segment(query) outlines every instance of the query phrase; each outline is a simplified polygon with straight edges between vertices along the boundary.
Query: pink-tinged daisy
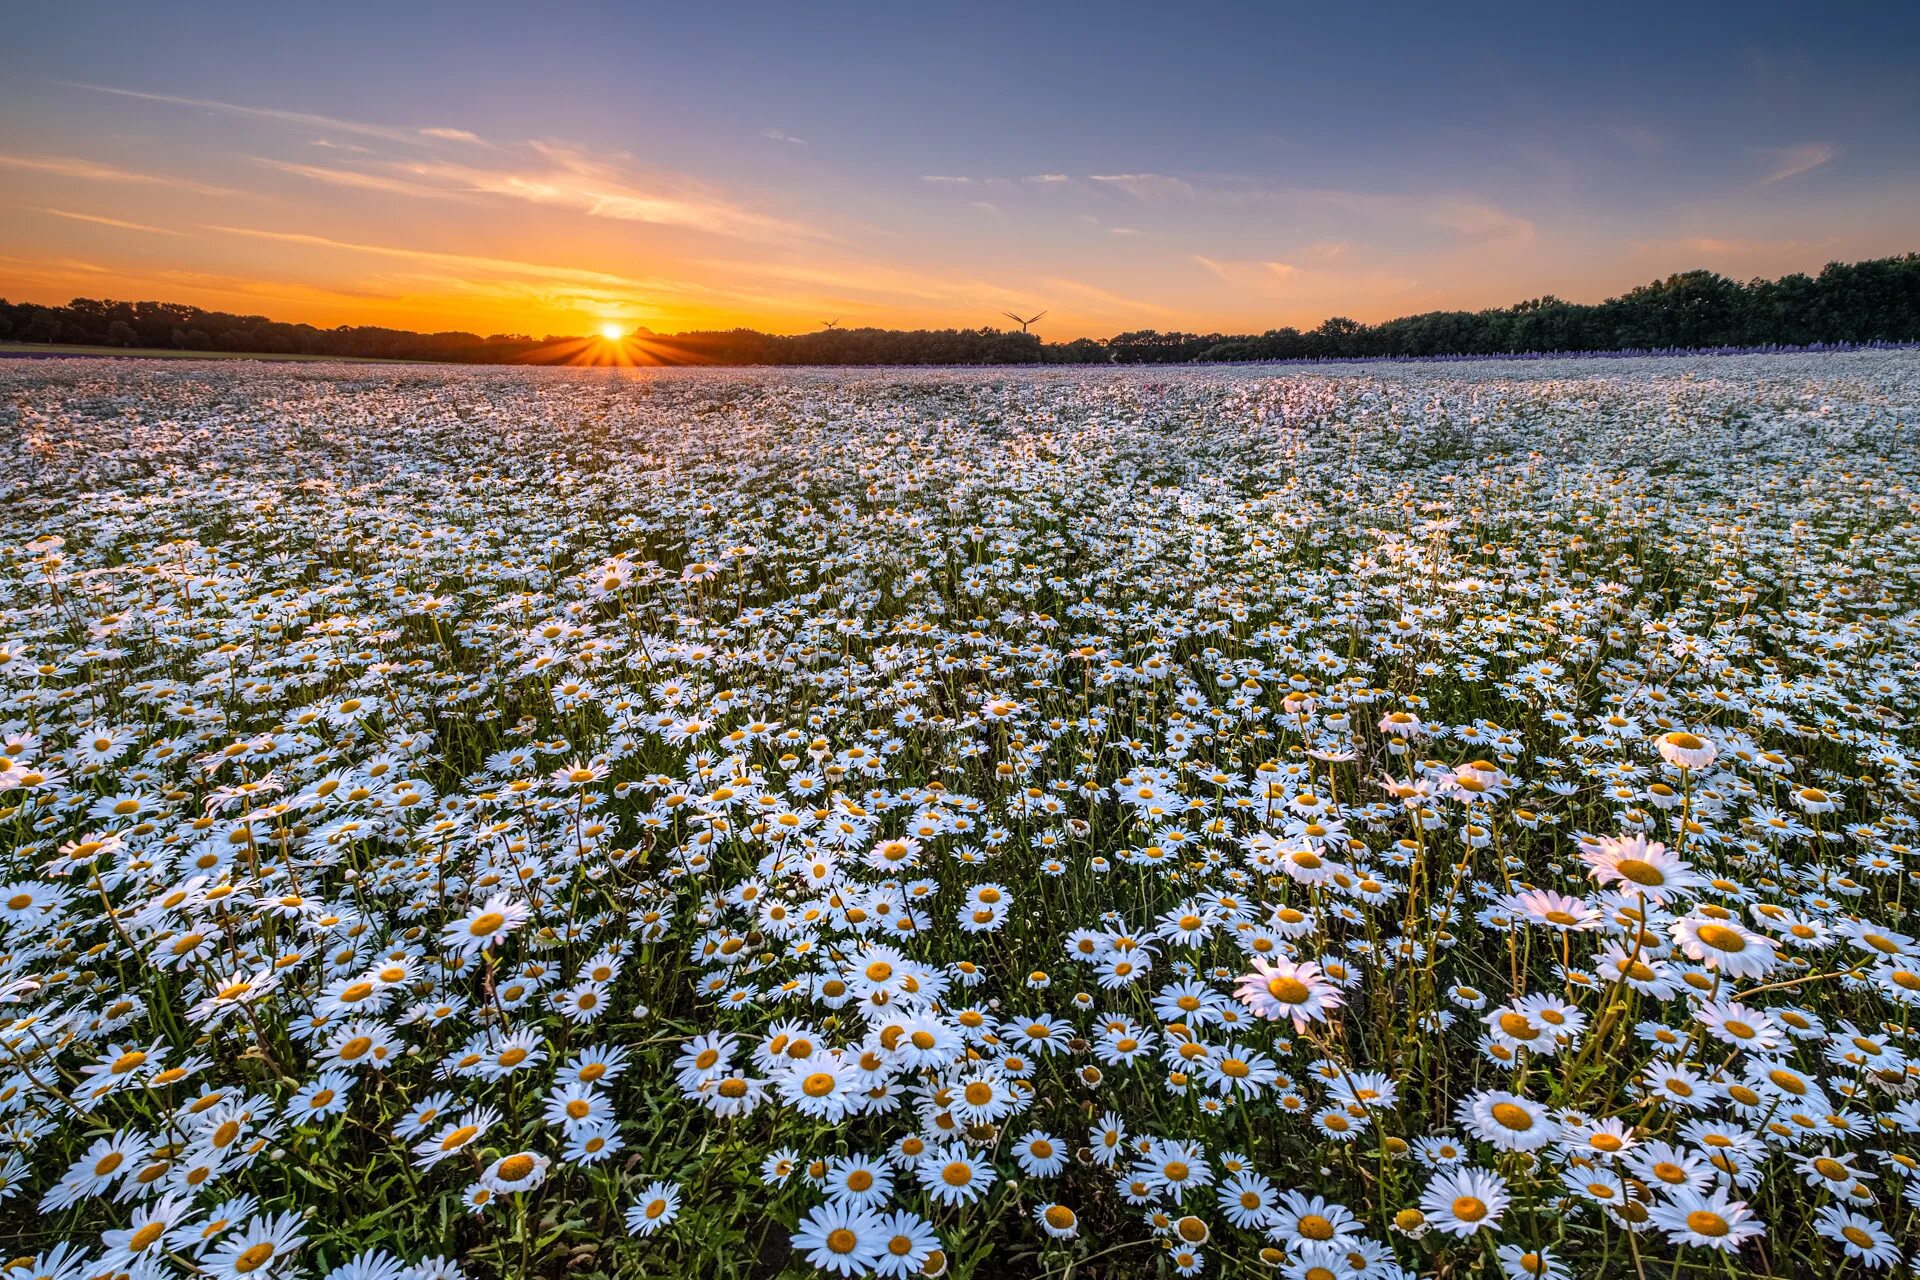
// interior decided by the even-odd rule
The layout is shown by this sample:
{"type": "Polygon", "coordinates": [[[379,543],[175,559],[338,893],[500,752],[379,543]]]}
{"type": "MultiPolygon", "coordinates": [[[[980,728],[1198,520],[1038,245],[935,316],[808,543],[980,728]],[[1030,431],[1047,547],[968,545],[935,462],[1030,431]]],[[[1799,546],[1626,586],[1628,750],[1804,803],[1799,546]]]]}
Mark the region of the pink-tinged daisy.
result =
{"type": "Polygon", "coordinates": [[[1648,842],[1643,835],[1636,833],[1621,837],[1599,837],[1591,847],[1583,847],[1581,856],[1596,881],[1603,885],[1617,885],[1624,894],[1641,896],[1656,904],[1678,897],[1688,897],[1707,882],[1685,860],[1672,853],[1662,844],[1648,842]]]}
{"type": "Polygon", "coordinates": [[[1668,928],[1675,943],[1688,957],[1730,978],[1740,979],[1764,976],[1776,966],[1778,944],[1773,940],[1749,930],[1734,919],[1689,914],[1674,921],[1668,928]]]}
{"type": "Polygon", "coordinates": [[[1257,1016],[1271,1020],[1291,1019],[1296,1031],[1304,1031],[1309,1022],[1327,1020],[1331,1011],[1344,1003],[1344,996],[1326,977],[1317,963],[1257,958],[1253,961],[1254,972],[1240,977],[1235,996],[1257,1016]]]}

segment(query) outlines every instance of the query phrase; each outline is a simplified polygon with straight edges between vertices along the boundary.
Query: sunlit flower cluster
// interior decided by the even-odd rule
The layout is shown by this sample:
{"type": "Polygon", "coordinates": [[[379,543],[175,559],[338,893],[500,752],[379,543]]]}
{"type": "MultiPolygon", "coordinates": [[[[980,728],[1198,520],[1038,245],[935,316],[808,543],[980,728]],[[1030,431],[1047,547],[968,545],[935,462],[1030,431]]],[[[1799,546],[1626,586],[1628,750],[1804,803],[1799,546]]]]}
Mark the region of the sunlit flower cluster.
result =
{"type": "Polygon", "coordinates": [[[12,1223],[3,1280],[446,1280],[562,1274],[919,1276],[1276,1274],[1295,1280],[1701,1274],[1910,1273],[1920,1224],[1920,945],[1905,897],[1920,888],[1920,360],[1876,353],[1340,370],[610,372],[0,361],[0,1218],[12,1223]]]}

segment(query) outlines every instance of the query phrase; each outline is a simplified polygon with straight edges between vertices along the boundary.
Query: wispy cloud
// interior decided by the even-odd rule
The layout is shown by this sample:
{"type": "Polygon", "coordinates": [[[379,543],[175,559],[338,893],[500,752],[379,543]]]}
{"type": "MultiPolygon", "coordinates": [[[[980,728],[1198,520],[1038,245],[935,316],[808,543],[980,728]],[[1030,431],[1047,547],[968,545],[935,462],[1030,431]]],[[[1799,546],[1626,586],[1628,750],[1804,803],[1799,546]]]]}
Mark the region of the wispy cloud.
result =
{"type": "Polygon", "coordinates": [[[70,87],[137,100],[197,109],[237,117],[267,121],[325,132],[340,132],[404,143],[419,143],[423,140],[460,142],[480,146],[488,145],[483,138],[466,130],[443,127],[411,127],[376,124],[307,112],[230,103],[216,100],[141,91],[87,83],[65,82],[70,87]]]}
{"type": "Polygon", "coordinates": [[[1191,260],[1222,282],[1239,288],[1256,289],[1269,289],[1278,281],[1294,276],[1298,269],[1292,263],[1270,260],[1219,260],[1201,255],[1190,255],[1191,260]]]}
{"type": "MultiPolygon", "coordinates": [[[[1535,239],[1536,229],[1532,221],[1473,194],[1434,192],[1368,192],[1302,187],[1271,186],[1252,179],[1219,176],[1189,177],[1146,171],[1088,174],[1082,180],[1062,173],[1033,175],[1017,180],[939,175],[922,176],[921,182],[946,185],[1001,184],[1010,189],[1058,186],[1084,191],[1109,191],[1124,195],[1162,216],[1188,218],[1205,209],[1255,211],[1287,217],[1303,223],[1333,215],[1356,218],[1398,235],[1420,227],[1440,234],[1452,244],[1525,244],[1535,239]]],[[[1147,234],[1146,228],[1124,225],[1108,228],[1116,236],[1147,234]]]]}
{"type": "Polygon", "coordinates": [[[1630,125],[1620,125],[1607,131],[1626,147],[1643,154],[1656,154],[1665,150],[1667,143],[1666,138],[1661,134],[1644,126],[1630,125]]]}
{"type": "Polygon", "coordinates": [[[222,233],[319,248],[325,248],[403,261],[558,282],[622,288],[629,290],[685,292],[690,288],[682,283],[658,278],[635,278],[593,269],[530,262],[519,260],[341,240],[319,235],[234,226],[209,224],[206,229],[222,233]]]}
{"type": "Polygon", "coordinates": [[[1359,301],[1382,302],[1406,298],[1419,284],[1418,279],[1380,263],[1342,264],[1346,246],[1335,244],[1309,245],[1289,255],[1295,260],[1263,259],[1230,260],[1190,254],[1192,261],[1241,295],[1266,300],[1266,305],[1317,306],[1346,311],[1359,301]]]}
{"type": "Polygon", "coordinates": [[[807,140],[784,131],[778,128],[769,127],[761,131],[761,137],[779,142],[802,146],[808,145],[807,140]]]}
{"type": "Polygon", "coordinates": [[[638,175],[590,155],[549,144],[529,144],[535,162],[497,168],[432,160],[382,162],[356,168],[302,164],[257,156],[258,162],[281,172],[319,182],[418,198],[458,199],[479,196],[502,197],[572,209],[590,216],[699,230],[731,237],[753,239],[822,238],[823,233],[793,222],[757,213],[684,181],[638,175]]]}
{"type": "Polygon", "coordinates": [[[418,130],[422,136],[445,141],[452,141],[481,146],[492,146],[487,141],[471,131],[461,129],[444,127],[428,127],[418,130]]]}
{"type": "Polygon", "coordinates": [[[346,302],[360,305],[399,302],[407,295],[404,289],[369,287],[328,287],[234,275],[226,273],[166,268],[149,272],[149,278],[174,286],[221,295],[264,300],[308,307],[318,302],[346,302]]]}
{"type": "Polygon", "coordinates": [[[9,267],[13,276],[22,280],[58,279],[65,273],[92,275],[112,274],[115,268],[69,257],[48,259],[0,255],[0,263],[9,267]]]}
{"type": "Polygon", "coordinates": [[[502,168],[434,161],[400,165],[401,171],[451,188],[573,209],[591,216],[689,229],[745,239],[827,238],[820,231],[796,222],[764,214],[733,202],[700,184],[676,176],[640,174],[612,160],[558,144],[529,143],[537,165],[502,168]]]}
{"type": "Polygon", "coordinates": [[[255,157],[257,162],[280,172],[329,184],[413,196],[453,196],[457,193],[402,179],[350,169],[302,164],[263,157],[255,157]]]}
{"type": "Polygon", "coordinates": [[[1005,309],[1069,308],[1111,324],[1136,315],[1167,317],[1177,314],[1167,307],[1123,296],[1071,278],[1051,276],[986,280],[969,274],[944,275],[934,271],[864,261],[831,263],[716,261],[704,265],[751,273],[754,277],[805,287],[817,291],[788,304],[840,306],[855,313],[879,310],[905,302],[964,323],[979,323],[970,317],[980,312],[983,319],[1005,309]]]}
{"type": "Polygon", "coordinates": [[[1767,166],[1767,171],[1754,185],[1762,187],[1784,182],[1825,166],[1838,155],[1837,147],[1827,143],[1809,143],[1794,146],[1762,149],[1760,154],[1767,166]]]}
{"type": "Polygon", "coordinates": [[[1385,226],[1398,227],[1421,225],[1443,231],[1455,242],[1485,244],[1519,244],[1533,241],[1537,230],[1531,221],[1471,195],[1356,192],[1340,190],[1310,190],[1293,193],[1274,193],[1280,197],[1323,204],[1385,226]]]}
{"type": "Polygon", "coordinates": [[[1139,314],[1166,316],[1178,314],[1173,309],[1137,298],[1130,298],[1071,278],[1044,277],[1036,283],[1057,293],[1063,293],[1081,305],[1083,309],[1110,316],[1129,316],[1139,314]]]}
{"type": "Polygon", "coordinates": [[[247,192],[173,176],[152,174],[124,169],[76,157],[56,156],[29,156],[0,154],[0,167],[51,174],[56,176],[89,180],[160,186],[202,194],[224,196],[246,196],[247,192]]]}
{"type": "Polygon", "coordinates": [[[396,264],[393,271],[373,277],[378,290],[392,296],[399,285],[403,292],[422,297],[482,299],[495,302],[532,304],[555,310],[598,314],[655,315],[663,298],[683,305],[715,302],[765,306],[770,300],[712,285],[654,276],[639,276],[557,264],[340,239],[311,233],[274,231],[261,228],[209,224],[205,230],[316,250],[344,253],[396,264]]]}
{"type": "Polygon", "coordinates": [[[1300,250],[1296,256],[1305,260],[1322,263],[1331,263],[1345,258],[1353,249],[1352,242],[1341,240],[1327,240],[1313,243],[1300,250]]]}
{"type": "Polygon", "coordinates": [[[1684,236],[1679,238],[1634,241],[1631,246],[1635,251],[1670,256],[1681,254],[1710,259],[1768,259],[1790,255],[1807,255],[1832,249],[1842,243],[1833,236],[1816,240],[1697,236],[1684,236]]]}
{"type": "Polygon", "coordinates": [[[803,300],[856,305],[863,299],[890,299],[955,306],[978,305],[1006,305],[1016,295],[1002,286],[968,276],[946,276],[927,271],[866,262],[843,263],[787,262],[770,263],[736,260],[716,260],[703,264],[758,277],[807,286],[822,291],[803,300]]]}
{"type": "Polygon", "coordinates": [[[1465,200],[1442,200],[1431,204],[1426,216],[1431,224],[1452,233],[1460,239],[1473,241],[1525,242],[1534,239],[1536,229],[1531,221],[1491,205],[1465,200]]]}
{"type": "MultiPolygon", "coordinates": [[[[822,238],[822,233],[793,221],[759,212],[682,175],[639,173],[625,156],[604,156],[556,143],[532,142],[504,147],[465,129],[442,126],[416,127],[374,123],[309,112],[97,85],[77,85],[92,92],[251,119],[320,134],[347,134],[373,146],[314,140],[370,159],[350,167],[303,165],[275,158],[255,158],[284,173],[330,184],[414,197],[484,194],[573,209],[589,216],[690,229],[743,238],[822,238]]],[[[782,141],[802,143],[801,139],[770,129],[782,141]]]]}
{"type": "Polygon", "coordinates": [[[47,207],[25,206],[34,212],[69,220],[120,229],[167,236],[182,237],[188,234],[177,230],[105,216],[47,207]]]}
{"type": "Polygon", "coordinates": [[[1195,197],[1196,188],[1184,179],[1153,173],[1089,174],[1089,181],[1120,191],[1143,201],[1189,200],[1195,197]]]}
{"type": "Polygon", "coordinates": [[[1225,282],[1232,283],[1232,278],[1220,262],[1203,255],[1192,254],[1191,259],[1211,274],[1225,282]]]}

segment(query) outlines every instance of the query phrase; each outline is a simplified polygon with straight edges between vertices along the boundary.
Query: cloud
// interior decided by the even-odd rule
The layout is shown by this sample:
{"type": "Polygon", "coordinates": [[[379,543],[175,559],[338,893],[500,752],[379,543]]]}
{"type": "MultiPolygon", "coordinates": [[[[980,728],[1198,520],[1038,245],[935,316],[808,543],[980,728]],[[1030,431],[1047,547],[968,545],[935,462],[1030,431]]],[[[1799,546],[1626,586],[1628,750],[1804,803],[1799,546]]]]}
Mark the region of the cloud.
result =
{"type": "Polygon", "coordinates": [[[557,144],[529,143],[541,166],[500,169],[429,161],[399,167],[416,177],[438,181],[457,190],[501,196],[573,209],[591,216],[697,230],[745,239],[825,238],[818,230],[742,207],[689,180],[661,175],[641,175],[598,156],[557,144]]]}
{"type": "Polygon", "coordinates": [[[441,127],[418,128],[374,124],[306,112],[241,105],[215,100],[146,92],[87,83],[63,82],[69,87],[138,100],[199,109],[237,117],[267,121],[321,131],[343,132],[395,142],[418,144],[421,140],[454,141],[483,146],[489,145],[477,135],[464,130],[441,127]]]}
{"type": "Polygon", "coordinates": [[[1080,281],[1061,277],[1039,277],[1012,281],[953,276],[871,262],[844,262],[839,264],[726,262],[704,264],[750,272],[754,277],[813,287],[822,291],[816,297],[784,299],[786,306],[837,305],[851,310],[874,309],[873,300],[930,306],[958,319],[977,309],[984,314],[1011,308],[1025,314],[1032,310],[1053,309],[1057,315],[1074,305],[1081,313],[1123,318],[1142,313],[1162,318],[1176,314],[1172,309],[1121,296],[1080,281]]]}
{"type": "Polygon", "coordinates": [[[0,262],[13,267],[13,276],[20,280],[59,279],[61,273],[75,273],[91,275],[114,274],[114,268],[73,258],[44,259],[39,257],[27,258],[0,254],[0,262]]]}
{"type": "Polygon", "coordinates": [[[167,236],[184,237],[189,233],[156,226],[109,217],[47,207],[26,206],[36,212],[65,219],[120,229],[167,236]]]}
{"type": "Polygon", "coordinates": [[[761,131],[761,136],[770,140],[802,146],[808,145],[807,140],[790,134],[780,129],[771,127],[761,131]]]}
{"type": "Polygon", "coordinates": [[[998,285],[976,279],[944,277],[933,273],[864,262],[845,264],[777,263],[719,260],[703,264],[727,270],[735,270],[757,277],[816,287],[830,292],[820,295],[818,300],[853,305],[860,296],[960,305],[1003,305],[1014,296],[998,285]]]}
{"type": "MultiPolygon", "coordinates": [[[[417,305],[430,305],[440,314],[460,314],[448,301],[462,299],[470,316],[474,300],[523,314],[531,307],[556,312],[659,318],[685,313],[687,308],[719,307],[767,315],[794,309],[797,300],[732,285],[626,274],[540,262],[339,239],[321,235],[239,226],[207,225],[207,231],[360,256],[395,266],[354,283],[356,290],[369,296],[408,300],[417,305]]],[[[750,280],[760,280],[772,274],[760,263],[742,265],[750,280]]],[[[324,274],[336,282],[343,272],[333,267],[324,274]]]]}
{"type": "Polygon", "coordinates": [[[1608,130],[1612,135],[1625,146],[1644,154],[1656,154],[1664,151],[1667,144],[1664,136],[1653,130],[1640,126],[1621,125],[1608,130]]]}
{"type": "Polygon", "coordinates": [[[1190,255],[1194,262],[1223,282],[1238,287],[1260,288],[1272,285],[1275,281],[1293,276],[1298,269],[1292,264],[1280,261],[1221,261],[1201,255],[1190,255]]]}
{"type": "MultiPolygon", "coordinates": [[[[727,284],[626,274],[515,259],[337,239],[322,235],[210,224],[205,230],[286,244],[359,255],[400,264],[395,274],[375,278],[382,283],[393,280],[406,281],[413,289],[463,297],[536,303],[554,310],[653,315],[666,313],[650,303],[667,297],[682,306],[706,304],[756,308],[763,313],[792,308],[796,300],[727,284]]],[[[742,273],[755,280],[782,273],[761,263],[741,263],[742,273]]],[[[395,296],[389,287],[381,296],[395,296]]]]}
{"type": "MultiPolygon", "coordinates": [[[[338,185],[416,197],[486,194],[569,208],[591,216],[691,229],[750,239],[824,238],[822,232],[739,205],[689,178],[637,173],[622,156],[601,156],[556,143],[530,142],[517,149],[522,161],[514,164],[506,150],[467,130],[440,126],[422,128],[371,123],[305,112],[85,84],[74,87],[131,99],[187,107],[323,133],[342,133],[389,145],[379,162],[352,168],[306,166],[264,157],[255,158],[286,173],[338,185]]],[[[374,156],[367,148],[329,143],[337,148],[374,156]]],[[[783,141],[802,141],[780,133],[783,141]]]]}
{"type": "Polygon", "coordinates": [[[77,157],[43,156],[25,156],[0,154],[0,167],[47,173],[62,177],[168,187],[202,194],[225,196],[243,196],[251,193],[182,178],[158,175],[122,169],[77,157]]]}
{"type": "Polygon", "coordinates": [[[980,210],[998,218],[1004,218],[1004,211],[997,205],[992,202],[983,200],[969,201],[970,207],[980,210]]]}
{"type": "Polygon", "coordinates": [[[996,176],[923,175],[918,179],[923,183],[939,186],[971,186],[976,185],[997,188],[1008,191],[1016,191],[1020,183],[1034,182],[1034,179],[1022,179],[1018,181],[1006,177],[996,176]]]}
{"type": "Polygon", "coordinates": [[[1190,200],[1196,196],[1196,187],[1184,180],[1164,175],[1149,173],[1089,174],[1089,180],[1120,191],[1143,201],[1190,200]]]}
{"type": "Polygon", "coordinates": [[[306,165],[263,157],[254,157],[259,163],[285,173],[335,185],[414,196],[451,197],[459,193],[398,179],[354,170],[306,165]]]}
{"type": "Polygon", "coordinates": [[[1220,260],[1191,254],[1196,263],[1227,285],[1270,306],[1282,300],[1289,307],[1313,306],[1351,313],[1354,304],[1364,301],[1379,302],[1404,298],[1419,285],[1418,279],[1379,265],[1334,266],[1340,251],[1329,255],[1326,246],[1309,246],[1289,256],[1298,260],[1220,260]]]}
{"type": "Polygon", "coordinates": [[[222,233],[399,260],[421,265],[458,268],[476,272],[560,283],[649,292],[697,292],[696,288],[680,282],[654,278],[635,278],[587,268],[568,267],[478,255],[471,255],[349,241],[305,233],[272,231],[267,229],[208,224],[206,229],[222,233]]]}
{"type": "Polygon", "coordinates": [[[1791,255],[1805,256],[1833,249],[1842,243],[1837,238],[1829,237],[1814,241],[1796,239],[1770,240],[1701,236],[1633,241],[1631,248],[1642,253],[1654,253],[1669,257],[1680,254],[1708,258],[1770,258],[1791,255]]]}
{"type": "MultiPolygon", "coordinates": [[[[1406,239],[1410,230],[1424,229],[1457,244],[1523,245],[1534,241],[1537,229],[1530,220],[1468,193],[1424,192],[1385,193],[1267,186],[1253,180],[1228,176],[1191,178],[1156,172],[1131,171],[1091,174],[1080,180],[1064,174],[1031,175],[1018,181],[1027,188],[1058,185],[1081,189],[1115,191],[1152,208],[1177,209],[1182,217],[1195,210],[1215,209],[1285,218],[1298,227],[1325,220],[1330,210],[1344,222],[1366,223],[1394,238],[1406,239]]],[[[945,183],[1002,182],[1006,180],[927,176],[921,181],[945,183]]],[[[1110,235],[1144,234],[1141,228],[1124,225],[1110,229],[1110,235]]]]}
{"type": "Polygon", "coordinates": [[[1533,241],[1536,231],[1533,222],[1470,196],[1357,192],[1338,190],[1315,190],[1298,193],[1302,199],[1331,206],[1357,216],[1391,226],[1424,225],[1441,230],[1457,241],[1481,244],[1521,244],[1533,241]]]}
{"type": "Polygon", "coordinates": [[[1070,278],[1046,277],[1036,282],[1041,286],[1059,293],[1064,293],[1099,313],[1124,315],[1147,314],[1167,316],[1178,314],[1170,308],[1127,297],[1070,278]]]}
{"type": "Polygon", "coordinates": [[[309,306],[317,301],[365,303],[393,302],[402,299],[402,292],[389,289],[353,288],[330,288],[283,281],[263,280],[250,276],[235,276],[222,273],[177,269],[159,269],[151,272],[147,278],[197,290],[254,298],[264,298],[309,306]]]}
{"type": "Polygon", "coordinates": [[[1444,199],[1429,203],[1426,216],[1430,223],[1468,241],[1522,242],[1531,241],[1535,235],[1534,223],[1488,204],[1444,199]]]}
{"type": "Polygon", "coordinates": [[[1768,166],[1767,173],[1756,182],[1754,186],[1763,187],[1786,181],[1825,166],[1837,156],[1837,150],[1833,145],[1825,143],[1809,143],[1789,147],[1761,149],[1760,155],[1768,166]]]}
{"type": "Polygon", "coordinates": [[[567,208],[595,217],[693,229],[737,238],[771,240],[829,238],[812,228],[745,209],[684,180],[644,178],[589,155],[549,144],[531,144],[532,151],[545,165],[498,168],[430,161],[380,163],[383,172],[301,164],[256,156],[257,162],[287,174],[331,184],[417,198],[462,199],[478,195],[501,197],[567,208]]]}
{"type": "Polygon", "coordinates": [[[1318,262],[1334,262],[1346,257],[1353,248],[1352,242],[1337,240],[1315,242],[1305,247],[1296,256],[1318,262]]]}

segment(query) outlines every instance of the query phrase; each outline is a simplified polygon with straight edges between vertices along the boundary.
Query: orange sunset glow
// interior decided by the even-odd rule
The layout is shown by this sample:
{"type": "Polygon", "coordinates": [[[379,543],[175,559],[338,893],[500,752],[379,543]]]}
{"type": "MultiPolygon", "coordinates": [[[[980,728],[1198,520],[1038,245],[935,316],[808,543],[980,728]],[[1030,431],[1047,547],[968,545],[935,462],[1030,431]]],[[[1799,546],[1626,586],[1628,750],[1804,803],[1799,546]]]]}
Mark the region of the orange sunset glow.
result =
{"type": "Polygon", "coordinates": [[[1114,11],[1091,25],[1041,6],[970,17],[845,14],[868,43],[848,44],[829,17],[766,8],[751,23],[688,11],[562,26],[509,10],[455,36],[425,8],[382,13],[377,30],[341,20],[247,18],[211,42],[148,9],[110,5],[114,39],[57,10],[13,14],[0,84],[0,297],[54,305],[75,297],[166,300],[295,322],[542,336],[746,328],[801,334],[823,326],[978,327],[1044,311],[1047,341],[1141,329],[1242,332],[1508,303],[1545,293],[1589,302],[1670,272],[1703,267],[1739,280],[1908,250],[1920,235],[1913,136],[1894,127],[1900,78],[1866,57],[1801,65],[1768,50],[1799,46],[1755,15],[1744,44],[1700,62],[1680,29],[1609,79],[1543,31],[1505,34],[1412,9],[1379,27],[1341,18],[1282,38],[1272,15],[1229,6],[1202,38],[1168,13],[1114,11]],[[1683,77],[1728,109],[1705,112],[1677,86],[1683,77]],[[1199,37],[1206,57],[1161,65],[1199,37]]]}

